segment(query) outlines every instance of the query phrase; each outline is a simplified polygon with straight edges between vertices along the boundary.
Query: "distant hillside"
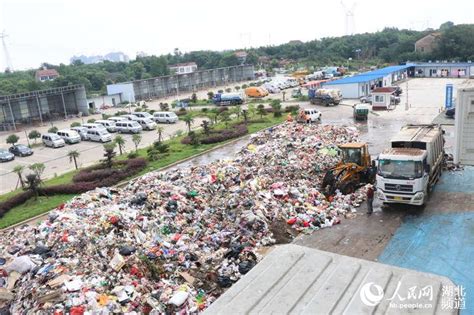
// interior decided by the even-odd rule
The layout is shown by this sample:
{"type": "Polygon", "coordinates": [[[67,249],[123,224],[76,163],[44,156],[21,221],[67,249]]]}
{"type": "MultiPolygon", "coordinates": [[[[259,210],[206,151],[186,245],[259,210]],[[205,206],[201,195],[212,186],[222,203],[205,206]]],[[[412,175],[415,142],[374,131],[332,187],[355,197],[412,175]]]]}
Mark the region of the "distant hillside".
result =
{"type": "MultiPolygon", "coordinates": [[[[34,80],[34,70],[0,74],[0,95],[16,93],[71,84],[85,84],[88,93],[104,93],[107,84],[137,79],[143,79],[169,74],[168,65],[185,62],[196,62],[199,69],[205,69],[237,65],[243,62],[269,69],[283,66],[289,68],[306,67],[312,69],[327,65],[344,65],[358,69],[364,66],[403,62],[408,60],[413,61],[442,60],[474,61],[474,24],[457,25],[447,22],[442,25],[439,30],[416,31],[387,28],[382,31],[374,33],[357,34],[352,36],[332,37],[307,42],[293,41],[286,44],[248,49],[245,60],[235,54],[235,51],[198,51],[182,53],[177,49],[170,55],[138,57],[128,62],[112,62],[106,59],[122,58],[118,56],[105,56],[103,61],[87,64],[78,57],[72,61],[71,65],[53,65],[45,63],[41,67],[55,68],[61,76],[53,81],[41,83],[34,80]],[[435,49],[430,54],[414,52],[414,45],[417,40],[433,32],[440,32],[435,49]]],[[[103,56],[92,56],[98,58],[103,56]]]]}

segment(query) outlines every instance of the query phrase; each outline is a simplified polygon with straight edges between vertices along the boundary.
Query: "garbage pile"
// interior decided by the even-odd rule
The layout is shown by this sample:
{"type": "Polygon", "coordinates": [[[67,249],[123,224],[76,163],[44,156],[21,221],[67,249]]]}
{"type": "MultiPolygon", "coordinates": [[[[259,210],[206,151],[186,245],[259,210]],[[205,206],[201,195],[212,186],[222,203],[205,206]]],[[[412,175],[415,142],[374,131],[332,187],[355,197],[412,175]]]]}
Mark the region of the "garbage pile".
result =
{"type": "Polygon", "coordinates": [[[2,233],[0,245],[0,310],[9,310],[12,314],[29,313],[78,314],[137,313],[197,313],[203,310],[224,291],[255,266],[261,258],[257,249],[276,243],[270,226],[272,222],[283,221],[298,231],[309,232],[339,223],[339,216],[351,212],[363,201],[365,194],[362,190],[350,195],[339,194],[328,199],[318,189],[325,169],[338,162],[337,145],[357,140],[357,130],[342,127],[292,124],[288,123],[256,134],[233,161],[220,161],[188,169],[149,173],[132,182],[125,189],[101,188],[81,195],[51,212],[45,221],[36,226],[24,226],[2,233]]]}

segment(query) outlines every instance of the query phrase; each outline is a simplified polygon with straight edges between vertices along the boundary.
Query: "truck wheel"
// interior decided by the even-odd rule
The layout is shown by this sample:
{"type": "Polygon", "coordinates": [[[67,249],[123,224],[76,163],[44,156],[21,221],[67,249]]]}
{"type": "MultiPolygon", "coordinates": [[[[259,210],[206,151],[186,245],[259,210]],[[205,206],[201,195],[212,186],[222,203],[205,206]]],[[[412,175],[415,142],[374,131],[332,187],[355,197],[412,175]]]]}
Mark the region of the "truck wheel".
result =
{"type": "Polygon", "coordinates": [[[340,191],[345,195],[350,194],[354,192],[355,191],[355,187],[354,183],[350,182],[346,183],[345,182],[342,186],[341,184],[340,191]]]}

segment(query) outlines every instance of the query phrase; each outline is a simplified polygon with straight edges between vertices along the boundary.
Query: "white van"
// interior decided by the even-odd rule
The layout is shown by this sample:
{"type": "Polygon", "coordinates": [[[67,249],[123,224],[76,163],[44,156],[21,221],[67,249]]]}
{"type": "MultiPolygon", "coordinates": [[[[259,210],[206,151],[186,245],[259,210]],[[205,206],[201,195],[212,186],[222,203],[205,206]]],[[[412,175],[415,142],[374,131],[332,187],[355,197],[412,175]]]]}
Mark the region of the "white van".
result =
{"type": "Polygon", "coordinates": [[[139,123],[135,121],[120,121],[116,123],[116,126],[118,133],[140,133],[142,130],[143,129],[139,123]]]}
{"type": "Polygon", "coordinates": [[[321,112],[315,109],[306,109],[305,108],[304,113],[309,120],[309,121],[306,122],[320,122],[321,120],[321,116],[322,116],[321,112]]]}
{"type": "Polygon", "coordinates": [[[61,137],[56,134],[52,133],[47,133],[42,135],[42,141],[45,146],[50,147],[56,148],[65,146],[65,142],[61,137]]]}
{"type": "Polygon", "coordinates": [[[113,117],[109,117],[108,120],[116,122],[120,121],[124,121],[128,119],[124,117],[115,116],[113,117]]]}
{"type": "Polygon", "coordinates": [[[106,128],[108,132],[116,132],[116,128],[115,121],[109,120],[97,120],[94,122],[102,125],[106,128]]]}
{"type": "Polygon", "coordinates": [[[155,122],[160,123],[176,123],[179,119],[177,115],[173,112],[156,112],[153,114],[155,122]]]}
{"type": "Polygon", "coordinates": [[[156,128],[157,124],[152,120],[148,118],[139,118],[135,121],[140,124],[143,130],[153,130],[156,128]]]}
{"type": "Polygon", "coordinates": [[[106,129],[89,129],[87,132],[87,140],[91,141],[102,142],[107,142],[112,141],[112,138],[109,132],[108,133],[106,129]]]}
{"type": "Polygon", "coordinates": [[[84,123],[86,124],[82,124],[82,126],[88,129],[100,130],[104,130],[107,131],[105,127],[102,125],[98,123],[84,123]]]}
{"type": "Polygon", "coordinates": [[[128,115],[124,115],[120,116],[123,117],[128,120],[132,121],[136,121],[139,117],[135,116],[137,115],[130,114],[126,114],[128,115]]]}
{"type": "Polygon", "coordinates": [[[71,144],[78,143],[81,141],[81,137],[77,131],[72,130],[68,129],[63,129],[65,130],[59,130],[57,133],[57,135],[61,137],[66,143],[71,144]]]}
{"type": "Polygon", "coordinates": [[[153,119],[153,115],[149,114],[151,113],[145,112],[133,112],[135,113],[133,115],[137,116],[139,118],[144,118],[153,119]]]}
{"type": "Polygon", "coordinates": [[[80,136],[82,141],[83,140],[87,140],[87,133],[88,129],[84,127],[80,126],[76,127],[71,127],[70,129],[77,132],[80,136]]]}

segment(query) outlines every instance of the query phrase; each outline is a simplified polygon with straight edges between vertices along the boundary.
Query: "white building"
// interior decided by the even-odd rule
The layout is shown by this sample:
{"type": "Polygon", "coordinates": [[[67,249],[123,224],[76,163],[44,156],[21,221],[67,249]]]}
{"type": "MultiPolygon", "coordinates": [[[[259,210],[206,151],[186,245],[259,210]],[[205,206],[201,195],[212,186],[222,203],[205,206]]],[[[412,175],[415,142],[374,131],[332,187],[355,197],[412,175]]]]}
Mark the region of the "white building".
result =
{"type": "Polygon", "coordinates": [[[190,62],[186,63],[181,63],[169,66],[170,71],[175,73],[176,74],[188,74],[197,71],[197,64],[194,62],[190,62]]]}
{"type": "Polygon", "coordinates": [[[322,84],[323,88],[332,89],[338,89],[341,91],[344,98],[350,98],[354,99],[369,95],[374,88],[392,86],[394,82],[407,78],[407,70],[414,65],[408,64],[409,65],[391,66],[355,75],[351,77],[348,77],[337,80],[327,82],[322,84]]]}
{"type": "Polygon", "coordinates": [[[454,162],[466,165],[474,165],[474,87],[468,88],[458,88],[456,111],[455,116],[455,139],[454,162]]]}

